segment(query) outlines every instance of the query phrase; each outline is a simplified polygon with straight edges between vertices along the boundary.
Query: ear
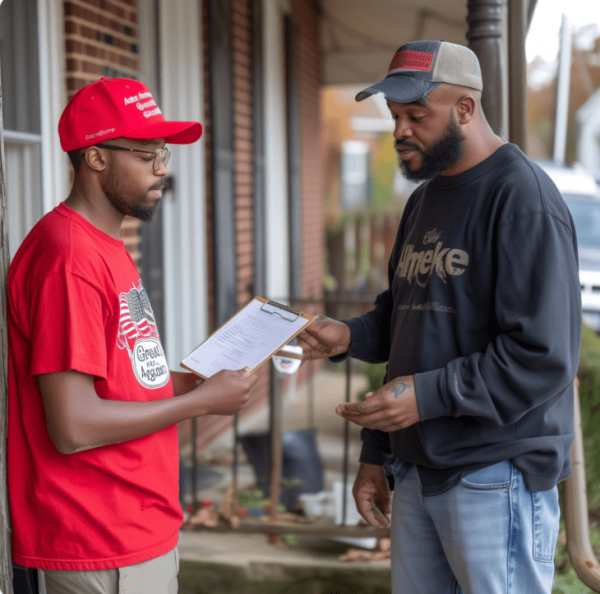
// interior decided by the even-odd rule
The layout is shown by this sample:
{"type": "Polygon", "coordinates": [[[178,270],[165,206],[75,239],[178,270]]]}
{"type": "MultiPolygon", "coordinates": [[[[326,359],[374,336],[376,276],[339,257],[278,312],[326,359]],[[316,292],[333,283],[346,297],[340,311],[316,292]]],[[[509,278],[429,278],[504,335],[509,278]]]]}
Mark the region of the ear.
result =
{"type": "Polygon", "coordinates": [[[83,155],[83,159],[89,168],[95,171],[103,171],[108,167],[108,162],[106,154],[97,147],[93,146],[86,149],[83,155]]]}
{"type": "Polygon", "coordinates": [[[455,105],[456,117],[458,124],[466,124],[472,120],[474,116],[476,108],[476,102],[474,98],[470,96],[466,95],[459,99],[455,105]]]}

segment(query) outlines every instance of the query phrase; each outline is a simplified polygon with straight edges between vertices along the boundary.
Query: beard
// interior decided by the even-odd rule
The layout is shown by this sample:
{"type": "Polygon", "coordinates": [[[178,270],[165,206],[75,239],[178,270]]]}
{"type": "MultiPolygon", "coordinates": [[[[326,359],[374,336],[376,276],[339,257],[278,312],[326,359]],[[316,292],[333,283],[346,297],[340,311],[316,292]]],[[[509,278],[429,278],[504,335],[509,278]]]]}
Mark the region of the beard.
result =
{"type": "Polygon", "coordinates": [[[159,202],[158,201],[153,204],[146,203],[146,196],[148,192],[162,187],[165,184],[162,181],[153,185],[142,195],[132,199],[124,197],[117,188],[119,187],[119,183],[109,183],[104,189],[105,194],[116,209],[121,213],[138,219],[145,222],[150,221],[156,211],[159,202]]]}
{"type": "Polygon", "coordinates": [[[464,151],[464,147],[463,142],[465,138],[455,120],[453,112],[450,112],[450,121],[442,138],[427,150],[423,150],[415,144],[407,141],[395,141],[396,150],[399,145],[419,151],[422,155],[422,159],[421,166],[415,170],[411,170],[406,162],[398,156],[399,166],[404,176],[411,181],[421,181],[431,179],[437,176],[455,163],[462,155],[464,151]]]}

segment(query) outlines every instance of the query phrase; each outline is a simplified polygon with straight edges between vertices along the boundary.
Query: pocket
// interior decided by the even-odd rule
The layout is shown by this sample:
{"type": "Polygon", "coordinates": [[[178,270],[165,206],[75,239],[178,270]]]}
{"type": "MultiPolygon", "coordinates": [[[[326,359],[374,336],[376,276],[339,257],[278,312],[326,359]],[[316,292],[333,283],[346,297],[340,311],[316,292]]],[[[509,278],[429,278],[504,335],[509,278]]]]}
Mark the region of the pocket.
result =
{"type": "Polygon", "coordinates": [[[533,518],[533,553],[534,559],[541,562],[550,563],[554,561],[555,551],[559,529],[560,509],[558,499],[558,492],[556,487],[548,491],[536,492],[531,493],[532,498],[533,518]]]}
{"type": "Polygon", "coordinates": [[[462,486],[470,489],[487,490],[504,489],[510,486],[512,474],[512,468],[509,461],[504,461],[485,468],[484,468],[466,476],[461,481],[462,486]]]}

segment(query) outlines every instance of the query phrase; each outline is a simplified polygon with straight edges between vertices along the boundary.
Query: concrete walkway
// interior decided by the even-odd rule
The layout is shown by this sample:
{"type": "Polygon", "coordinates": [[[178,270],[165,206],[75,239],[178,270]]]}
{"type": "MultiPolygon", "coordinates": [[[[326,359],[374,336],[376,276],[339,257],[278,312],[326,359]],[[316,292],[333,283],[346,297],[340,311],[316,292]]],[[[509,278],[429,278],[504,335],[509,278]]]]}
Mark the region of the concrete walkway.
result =
{"type": "Polygon", "coordinates": [[[340,561],[338,557],[346,551],[348,545],[330,540],[304,537],[298,544],[286,548],[268,543],[266,536],[224,533],[195,532],[183,534],[179,545],[181,557],[179,580],[179,594],[389,594],[391,590],[391,578],[389,560],[370,563],[353,563],[340,561]]]}

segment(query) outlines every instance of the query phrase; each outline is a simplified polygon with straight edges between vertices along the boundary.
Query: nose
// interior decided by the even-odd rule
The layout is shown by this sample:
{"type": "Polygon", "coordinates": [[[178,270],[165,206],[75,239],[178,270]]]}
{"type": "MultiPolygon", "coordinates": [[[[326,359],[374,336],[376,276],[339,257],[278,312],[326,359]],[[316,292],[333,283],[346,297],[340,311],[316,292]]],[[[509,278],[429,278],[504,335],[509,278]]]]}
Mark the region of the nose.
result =
{"type": "Polygon", "coordinates": [[[165,177],[168,173],[168,169],[161,157],[157,155],[155,159],[155,163],[154,174],[160,177],[165,177]]]}
{"type": "Polygon", "coordinates": [[[394,130],[393,137],[397,140],[408,138],[412,136],[412,131],[408,122],[408,118],[402,116],[398,116],[395,121],[395,125],[394,130]]]}

